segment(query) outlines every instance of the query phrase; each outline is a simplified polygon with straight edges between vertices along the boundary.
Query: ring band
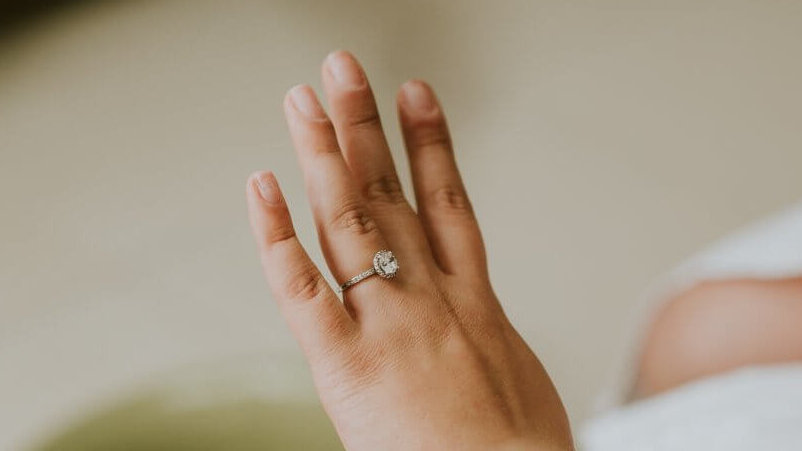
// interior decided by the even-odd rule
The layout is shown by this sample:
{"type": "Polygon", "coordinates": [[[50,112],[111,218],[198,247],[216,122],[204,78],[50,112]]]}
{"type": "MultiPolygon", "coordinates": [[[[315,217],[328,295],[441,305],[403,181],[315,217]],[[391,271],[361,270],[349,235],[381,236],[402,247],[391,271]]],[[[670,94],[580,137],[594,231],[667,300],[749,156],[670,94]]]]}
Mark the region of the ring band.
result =
{"type": "Polygon", "coordinates": [[[378,275],[383,278],[390,279],[396,276],[399,266],[397,260],[391,251],[387,250],[380,250],[374,254],[373,261],[373,267],[351,278],[340,285],[340,293],[373,275],[378,275]]]}

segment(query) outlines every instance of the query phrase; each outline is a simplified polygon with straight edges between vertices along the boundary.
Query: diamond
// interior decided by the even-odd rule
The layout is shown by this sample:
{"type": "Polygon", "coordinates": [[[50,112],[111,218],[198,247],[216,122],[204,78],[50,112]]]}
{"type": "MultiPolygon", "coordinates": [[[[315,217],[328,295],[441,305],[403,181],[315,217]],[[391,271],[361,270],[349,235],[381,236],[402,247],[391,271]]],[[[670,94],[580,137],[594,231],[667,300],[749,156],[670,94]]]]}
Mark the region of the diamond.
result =
{"type": "Polygon", "coordinates": [[[395,276],[399,268],[398,261],[390,250],[381,250],[375,254],[373,261],[374,268],[377,274],[385,278],[391,278],[395,276]]]}

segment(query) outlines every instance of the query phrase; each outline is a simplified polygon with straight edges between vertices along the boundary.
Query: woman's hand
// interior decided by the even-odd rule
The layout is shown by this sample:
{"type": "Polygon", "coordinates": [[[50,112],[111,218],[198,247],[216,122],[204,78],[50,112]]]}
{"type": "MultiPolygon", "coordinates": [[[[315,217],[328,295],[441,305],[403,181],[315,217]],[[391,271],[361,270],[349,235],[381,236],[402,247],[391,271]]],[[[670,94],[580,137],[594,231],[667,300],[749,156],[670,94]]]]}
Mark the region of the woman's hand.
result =
{"type": "Polygon", "coordinates": [[[561,401],[542,365],[510,324],[490,286],[479,228],[458,172],[443,112],[430,88],[420,80],[404,83],[398,97],[399,115],[411,167],[418,212],[404,198],[367,79],[355,59],[346,52],[334,52],[324,62],[322,76],[332,115],[328,117],[309,85],[291,88],[284,102],[285,113],[303,173],[322,248],[332,275],[341,283],[372,267],[372,258],[378,250],[391,249],[401,265],[396,278],[386,279],[374,274],[345,291],[342,303],[304,251],[294,232],[290,213],[271,172],[256,173],[248,181],[248,198],[251,221],[267,279],[285,317],[307,356],[322,403],[346,448],[366,450],[393,449],[572,449],[569,427],[561,401]]]}

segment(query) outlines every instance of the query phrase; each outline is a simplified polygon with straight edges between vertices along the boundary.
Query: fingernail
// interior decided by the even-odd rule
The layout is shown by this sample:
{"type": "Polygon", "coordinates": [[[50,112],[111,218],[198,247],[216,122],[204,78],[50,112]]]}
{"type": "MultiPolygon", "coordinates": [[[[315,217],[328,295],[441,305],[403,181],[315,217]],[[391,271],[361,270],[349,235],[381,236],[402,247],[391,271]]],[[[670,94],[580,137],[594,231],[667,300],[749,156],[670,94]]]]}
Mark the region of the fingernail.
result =
{"type": "Polygon", "coordinates": [[[326,64],[330,72],[337,83],[345,87],[354,88],[364,85],[366,81],[362,70],[357,62],[348,52],[342,51],[337,51],[329,54],[326,59],[326,64]]]}
{"type": "Polygon", "coordinates": [[[435,110],[437,106],[435,99],[428,88],[423,83],[416,81],[411,81],[404,84],[402,88],[402,92],[404,97],[405,103],[410,110],[421,113],[426,113],[435,110]]]}
{"type": "Polygon", "coordinates": [[[326,114],[311,87],[304,85],[298,85],[290,90],[290,95],[293,103],[297,110],[310,119],[326,119],[326,114]]]}
{"type": "Polygon", "coordinates": [[[259,192],[262,198],[267,202],[271,204],[277,204],[281,202],[281,195],[274,175],[270,172],[265,172],[257,175],[256,180],[259,192]]]}

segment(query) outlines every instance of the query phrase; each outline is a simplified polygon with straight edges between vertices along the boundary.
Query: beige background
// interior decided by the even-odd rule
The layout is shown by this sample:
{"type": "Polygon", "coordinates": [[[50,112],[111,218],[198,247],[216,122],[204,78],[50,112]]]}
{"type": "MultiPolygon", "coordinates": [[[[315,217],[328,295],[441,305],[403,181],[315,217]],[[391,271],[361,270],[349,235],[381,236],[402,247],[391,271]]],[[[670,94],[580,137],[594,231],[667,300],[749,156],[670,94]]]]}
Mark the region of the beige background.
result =
{"type": "Polygon", "coordinates": [[[802,191],[800,138],[802,6],[799,2],[591,1],[417,1],[152,2],[88,3],[28,24],[0,41],[0,401],[0,449],[31,437],[46,427],[171,368],[238,355],[295,353],[296,348],[267,293],[247,228],[243,194],[246,175],[257,168],[272,168],[284,185],[301,234],[317,261],[321,262],[299,176],[279,109],[284,90],[301,81],[318,86],[319,62],[331,48],[348,48],[361,58],[371,77],[399,166],[406,169],[392,104],[397,86],[409,77],[426,78],[437,89],[449,114],[461,165],[484,229],[495,286],[511,318],[548,367],[575,421],[588,416],[593,398],[621,351],[630,308],[649,281],[713,238],[797,199],[802,191]]]}

